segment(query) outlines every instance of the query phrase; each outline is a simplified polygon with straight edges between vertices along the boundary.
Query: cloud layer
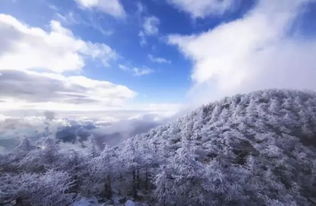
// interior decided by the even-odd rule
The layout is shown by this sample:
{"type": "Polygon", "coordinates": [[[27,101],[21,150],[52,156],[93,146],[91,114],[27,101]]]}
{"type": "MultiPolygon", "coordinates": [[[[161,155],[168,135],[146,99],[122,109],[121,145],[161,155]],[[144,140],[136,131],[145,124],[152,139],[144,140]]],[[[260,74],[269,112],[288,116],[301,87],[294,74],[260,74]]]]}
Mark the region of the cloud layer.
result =
{"type": "Polygon", "coordinates": [[[282,0],[278,1],[268,0],[261,0],[253,10],[246,14],[243,18],[222,24],[206,32],[200,34],[187,36],[173,35],[169,37],[169,43],[177,45],[182,53],[194,62],[192,77],[194,85],[190,94],[194,96],[198,95],[200,101],[209,101],[209,97],[216,98],[240,92],[244,92],[258,89],[275,88],[316,89],[314,77],[316,76],[316,59],[313,57],[316,51],[316,41],[309,39],[298,39],[289,33],[297,16],[303,12],[306,5],[312,1],[304,0],[282,0]]]}
{"type": "Polygon", "coordinates": [[[53,117],[49,118],[45,115],[41,114],[37,116],[10,117],[0,118],[0,154],[12,151],[19,143],[22,139],[27,138],[32,141],[36,142],[42,138],[49,137],[55,138],[61,142],[61,146],[67,148],[78,149],[82,147],[87,147],[91,142],[96,143],[98,147],[103,148],[104,145],[115,145],[132,136],[145,132],[158,125],[165,120],[156,115],[145,114],[136,118],[132,118],[113,122],[106,122],[97,120],[91,121],[77,119],[73,120],[68,118],[53,117]]]}
{"type": "Polygon", "coordinates": [[[83,76],[70,76],[68,77],[60,75],[48,73],[26,72],[5,70],[7,71],[1,71],[0,82],[0,89],[1,91],[0,98],[4,104],[7,103],[14,109],[15,106],[19,107],[18,103],[24,104],[37,109],[77,109],[87,107],[87,105],[94,105],[94,109],[102,107],[102,108],[119,107],[127,100],[133,98],[136,94],[135,92],[124,86],[115,84],[105,81],[92,80],[83,76]],[[48,108],[52,106],[57,108],[48,108]]]}

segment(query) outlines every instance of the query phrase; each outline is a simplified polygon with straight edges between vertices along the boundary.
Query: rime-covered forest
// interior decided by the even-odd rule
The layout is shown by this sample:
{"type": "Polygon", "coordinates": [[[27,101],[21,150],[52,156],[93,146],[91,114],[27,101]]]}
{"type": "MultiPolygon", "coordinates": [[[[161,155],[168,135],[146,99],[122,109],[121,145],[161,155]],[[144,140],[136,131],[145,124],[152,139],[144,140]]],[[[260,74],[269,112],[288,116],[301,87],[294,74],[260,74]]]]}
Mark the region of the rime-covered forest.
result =
{"type": "Polygon", "coordinates": [[[193,206],[230,205],[273,205],[277,206],[316,205],[316,93],[285,90],[266,90],[231,97],[206,105],[187,115],[173,122],[156,128],[147,133],[131,137],[115,147],[105,146],[101,151],[92,140],[87,153],[81,153],[70,149],[66,150],[61,148],[57,139],[44,137],[36,142],[24,139],[15,150],[8,154],[0,156],[0,205],[38,206],[129,205],[193,206]]]}

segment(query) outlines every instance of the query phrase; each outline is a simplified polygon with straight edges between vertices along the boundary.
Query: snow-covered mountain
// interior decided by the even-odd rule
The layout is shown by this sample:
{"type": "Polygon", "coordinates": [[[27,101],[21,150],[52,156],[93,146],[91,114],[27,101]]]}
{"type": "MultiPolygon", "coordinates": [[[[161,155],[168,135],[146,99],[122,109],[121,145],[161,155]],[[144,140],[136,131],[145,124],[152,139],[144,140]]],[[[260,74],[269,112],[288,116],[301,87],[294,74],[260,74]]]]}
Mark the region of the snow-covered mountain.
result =
{"type": "Polygon", "coordinates": [[[153,129],[150,132],[132,137],[115,147],[106,147],[100,152],[92,145],[89,155],[71,151],[63,151],[50,139],[44,141],[39,145],[33,146],[26,139],[14,153],[1,157],[0,168],[0,201],[11,202],[17,199],[35,205],[56,205],[69,204],[79,198],[95,196],[99,201],[107,204],[118,205],[133,200],[150,205],[254,205],[316,205],[316,94],[312,92],[305,92],[285,90],[266,90],[243,95],[239,95],[206,105],[172,123],[153,129]],[[55,188],[50,199],[44,196],[55,188]],[[61,203],[54,203],[56,199],[61,203]],[[53,186],[45,186],[46,183],[53,186]],[[18,183],[21,187],[15,187],[18,183]]]}
{"type": "Polygon", "coordinates": [[[163,185],[173,187],[160,194],[160,198],[164,201],[185,205],[191,204],[200,205],[316,205],[316,95],[311,93],[283,90],[266,90],[243,95],[237,95],[205,106],[171,124],[154,129],[147,134],[136,136],[125,143],[127,148],[133,144],[137,146],[137,151],[148,150],[154,153],[153,157],[167,166],[161,168],[158,176],[157,185],[164,181],[163,185]],[[166,173],[166,179],[162,180],[161,173],[166,173]]]}

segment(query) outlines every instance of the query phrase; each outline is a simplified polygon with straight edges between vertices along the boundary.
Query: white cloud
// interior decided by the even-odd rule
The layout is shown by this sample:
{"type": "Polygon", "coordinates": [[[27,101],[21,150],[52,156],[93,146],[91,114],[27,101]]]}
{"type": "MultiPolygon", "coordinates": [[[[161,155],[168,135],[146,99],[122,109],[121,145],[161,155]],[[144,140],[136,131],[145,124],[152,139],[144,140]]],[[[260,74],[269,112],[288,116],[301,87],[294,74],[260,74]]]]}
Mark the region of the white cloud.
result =
{"type": "Polygon", "coordinates": [[[149,16],[151,17],[145,17],[143,25],[143,30],[146,35],[154,35],[158,34],[159,30],[158,25],[159,27],[160,21],[157,17],[153,16],[149,16]]]}
{"type": "Polygon", "coordinates": [[[148,54],[148,57],[150,61],[157,63],[163,63],[170,64],[171,62],[171,61],[161,57],[157,57],[150,54],[148,54]]]}
{"type": "Polygon", "coordinates": [[[22,108],[27,109],[50,109],[79,110],[100,109],[119,108],[128,100],[133,98],[136,94],[135,92],[125,86],[111,83],[111,82],[95,80],[82,76],[68,76],[68,77],[58,74],[46,73],[42,73],[27,71],[23,72],[21,71],[3,70],[0,79],[0,100],[2,103],[2,109],[14,109],[22,108]]]}
{"type": "Polygon", "coordinates": [[[79,14],[81,13],[75,13],[71,11],[64,14],[58,13],[58,10],[55,15],[57,17],[54,17],[62,23],[62,24],[67,26],[70,25],[83,25],[96,31],[101,33],[101,34],[105,36],[109,36],[113,34],[114,33],[113,29],[107,27],[106,29],[99,21],[95,20],[95,18],[88,17],[88,18],[84,15],[79,14]]]}
{"type": "Polygon", "coordinates": [[[137,67],[129,67],[125,65],[120,64],[119,67],[119,69],[132,73],[135,76],[142,76],[150,74],[154,72],[154,70],[147,67],[141,67],[143,68],[137,67]]]}
{"type": "Polygon", "coordinates": [[[289,30],[293,24],[295,18],[300,12],[304,11],[303,7],[309,0],[261,0],[255,8],[242,18],[228,23],[223,24],[209,31],[196,35],[187,36],[175,35],[169,37],[169,42],[178,46],[182,53],[193,61],[194,65],[192,76],[194,81],[194,85],[191,91],[191,95],[199,95],[199,98],[193,98],[203,101],[209,100],[211,97],[215,98],[233,94],[239,92],[244,92],[258,89],[273,88],[316,89],[315,79],[316,73],[316,59],[313,57],[316,52],[316,40],[296,39],[288,35],[289,30]]]}
{"type": "Polygon", "coordinates": [[[105,13],[117,18],[121,18],[126,16],[125,10],[119,0],[75,0],[81,7],[86,8],[93,9],[97,9],[105,13]]]}
{"type": "Polygon", "coordinates": [[[184,11],[188,13],[194,18],[202,18],[213,14],[214,15],[220,15],[227,11],[231,9],[232,7],[238,0],[168,0],[169,3],[173,5],[180,10],[184,11]]]}
{"type": "Polygon", "coordinates": [[[147,41],[145,33],[142,31],[140,31],[138,35],[140,39],[140,44],[141,46],[145,46],[147,43],[147,41]]]}
{"type": "Polygon", "coordinates": [[[147,43],[147,36],[154,36],[158,34],[159,33],[159,29],[158,27],[160,23],[160,21],[157,17],[153,16],[146,16],[148,17],[144,17],[141,30],[138,35],[140,39],[140,44],[141,46],[145,46],[147,43]]]}
{"type": "Polygon", "coordinates": [[[62,72],[81,69],[85,65],[84,58],[87,57],[91,57],[95,59],[101,60],[104,65],[107,66],[109,61],[116,58],[116,53],[106,44],[86,42],[75,37],[70,30],[66,29],[58,21],[51,21],[49,32],[37,27],[31,27],[19,21],[10,15],[0,14],[0,33],[1,37],[0,42],[1,46],[0,51],[0,70],[5,69],[21,70],[30,69],[44,69],[60,73],[62,72]]]}
{"type": "Polygon", "coordinates": [[[149,68],[143,68],[133,67],[132,70],[135,76],[142,76],[147,75],[153,73],[153,70],[149,68]]]}
{"type": "Polygon", "coordinates": [[[120,64],[119,66],[119,70],[120,69],[124,71],[130,71],[130,68],[127,66],[120,64]]]}
{"type": "Polygon", "coordinates": [[[117,54],[107,45],[102,43],[96,43],[86,42],[86,46],[82,48],[81,53],[94,59],[102,62],[104,66],[109,66],[109,61],[117,58],[117,54]]]}

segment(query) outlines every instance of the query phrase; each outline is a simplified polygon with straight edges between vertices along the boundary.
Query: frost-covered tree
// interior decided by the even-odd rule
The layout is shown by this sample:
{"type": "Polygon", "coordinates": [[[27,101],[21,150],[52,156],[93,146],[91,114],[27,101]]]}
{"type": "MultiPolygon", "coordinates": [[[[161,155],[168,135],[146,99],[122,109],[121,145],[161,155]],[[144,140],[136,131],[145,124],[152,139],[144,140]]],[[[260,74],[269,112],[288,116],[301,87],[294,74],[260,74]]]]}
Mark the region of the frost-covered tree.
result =
{"type": "Polygon", "coordinates": [[[205,168],[202,163],[198,161],[198,157],[191,148],[188,141],[184,139],[183,142],[183,147],[177,151],[174,157],[170,159],[166,166],[163,166],[158,174],[157,174],[155,183],[156,185],[155,195],[160,204],[165,205],[206,205],[210,201],[209,196],[209,191],[207,191],[208,177],[207,178],[205,168]]]}
{"type": "Polygon", "coordinates": [[[23,205],[50,206],[63,206],[68,204],[72,202],[73,194],[67,192],[72,184],[71,177],[65,172],[61,172],[50,170],[43,174],[33,174],[27,173],[16,175],[7,174],[0,176],[0,203],[9,203],[14,201],[18,204],[23,205]]]}
{"type": "Polygon", "coordinates": [[[94,194],[100,195],[108,199],[112,198],[113,193],[113,189],[112,187],[113,181],[117,178],[119,170],[119,162],[115,151],[111,148],[106,145],[102,152],[98,156],[94,157],[87,161],[85,179],[82,181],[81,190],[89,195],[94,194]]]}
{"type": "Polygon", "coordinates": [[[147,154],[142,154],[139,148],[138,144],[142,144],[139,142],[133,141],[133,139],[129,139],[130,140],[127,140],[128,144],[125,144],[120,151],[120,160],[123,164],[124,166],[124,170],[125,174],[123,178],[127,187],[128,193],[129,194],[135,198],[138,198],[138,190],[140,186],[140,171],[142,166],[143,160],[142,156],[143,156],[147,154]]]}
{"type": "Polygon", "coordinates": [[[162,165],[160,169],[155,178],[155,182],[154,183],[156,188],[155,189],[154,194],[156,201],[158,204],[163,206],[170,205],[174,205],[176,202],[175,197],[176,195],[175,190],[176,192],[175,177],[176,179],[175,174],[174,168],[170,165],[162,165]]]}
{"type": "Polygon", "coordinates": [[[2,154],[0,157],[0,170],[9,172],[17,172],[20,161],[26,157],[30,152],[36,148],[30,141],[28,138],[23,138],[16,148],[14,149],[13,153],[6,154],[2,154]]]}
{"type": "Polygon", "coordinates": [[[19,160],[19,167],[26,170],[31,171],[37,172],[40,171],[45,171],[49,169],[53,169],[59,167],[59,165],[63,162],[61,159],[62,156],[59,150],[59,146],[55,140],[51,138],[44,138],[44,140],[42,140],[37,144],[37,148],[26,154],[20,162],[19,160]]]}

